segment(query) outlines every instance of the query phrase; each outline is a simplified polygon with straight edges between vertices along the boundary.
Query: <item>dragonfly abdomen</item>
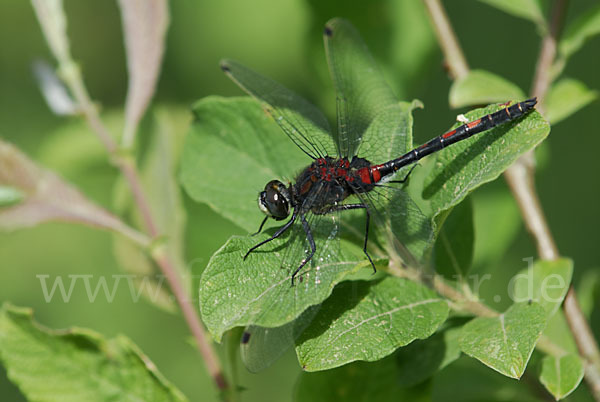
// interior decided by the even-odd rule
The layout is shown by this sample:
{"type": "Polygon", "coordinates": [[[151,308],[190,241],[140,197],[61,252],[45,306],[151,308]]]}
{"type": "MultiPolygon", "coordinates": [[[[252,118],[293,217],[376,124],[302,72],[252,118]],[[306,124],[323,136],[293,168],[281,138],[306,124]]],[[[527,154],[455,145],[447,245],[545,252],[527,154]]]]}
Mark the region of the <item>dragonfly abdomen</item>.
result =
{"type": "Polygon", "coordinates": [[[440,150],[448,146],[468,138],[476,134],[489,130],[494,127],[510,122],[526,114],[532,110],[537,102],[536,98],[532,98],[505,108],[499,111],[484,116],[474,121],[462,125],[455,129],[441,135],[420,146],[396,159],[390,161],[383,164],[373,166],[369,168],[370,172],[364,176],[372,177],[376,182],[393,173],[401,168],[417,161],[430,154],[440,150]]]}

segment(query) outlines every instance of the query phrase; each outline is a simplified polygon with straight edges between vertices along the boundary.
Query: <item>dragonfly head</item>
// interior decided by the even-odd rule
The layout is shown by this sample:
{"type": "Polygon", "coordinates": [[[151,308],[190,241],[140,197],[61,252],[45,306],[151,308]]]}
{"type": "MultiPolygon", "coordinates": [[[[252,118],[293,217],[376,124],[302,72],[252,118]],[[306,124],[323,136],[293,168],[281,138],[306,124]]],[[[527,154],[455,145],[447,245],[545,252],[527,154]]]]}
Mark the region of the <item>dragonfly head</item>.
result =
{"type": "Polygon", "coordinates": [[[281,182],[277,180],[273,180],[266,184],[264,191],[260,192],[258,202],[259,209],[268,216],[276,220],[283,220],[289,216],[291,200],[289,192],[286,186],[281,182]]]}

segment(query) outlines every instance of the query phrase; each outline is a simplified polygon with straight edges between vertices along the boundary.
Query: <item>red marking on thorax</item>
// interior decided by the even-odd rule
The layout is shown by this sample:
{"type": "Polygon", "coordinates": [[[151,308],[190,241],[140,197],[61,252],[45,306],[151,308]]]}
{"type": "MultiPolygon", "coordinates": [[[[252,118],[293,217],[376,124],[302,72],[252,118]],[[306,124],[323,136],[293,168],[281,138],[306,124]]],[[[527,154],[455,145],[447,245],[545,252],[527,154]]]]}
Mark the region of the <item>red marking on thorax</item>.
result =
{"type": "Polygon", "coordinates": [[[369,167],[365,167],[358,170],[357,173],[363,183],[369,184],[371,183],[371,179],[369,173],[369,167]]]}
{"type": "Polygon", "coordinates": [[[314,178],[316,179],[314,175],[312,177],[311,175],[311,180],[307,180],[302,186],[300,190],[300,193],[303,194],[307,193],[310,189],[311,188],[314,181],[316,181],[312,179],[314,178]]]}

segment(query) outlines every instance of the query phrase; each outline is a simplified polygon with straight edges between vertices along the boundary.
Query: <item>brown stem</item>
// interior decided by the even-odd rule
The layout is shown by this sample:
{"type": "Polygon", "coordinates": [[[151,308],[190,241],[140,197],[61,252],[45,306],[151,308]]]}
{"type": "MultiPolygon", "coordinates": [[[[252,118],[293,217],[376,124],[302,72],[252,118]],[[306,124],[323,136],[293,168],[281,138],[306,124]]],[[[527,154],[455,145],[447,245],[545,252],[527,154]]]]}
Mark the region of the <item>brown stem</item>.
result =
{"type": "MultiPolygon", "coordinates": [[[[509,184],[521,208],[524,219],[538,246],[538,252],[541,258],[552,260],[558,258],[559,254],[551,233],[548,228],[535,191],[533,176],[534,167],[524,162],[516,164],[509,169],[511,177],[509,184]]],[[[600,401],[600,351],[588,323],[579,306],[574,289],[571,285],[565,298],[563,306],[566,319],[581,355],[585,360],[585,379],[596,401],[600,401]]],[[[543,39],[532,88],[532,95],[537,96],[543,109],[543,100],[552,82],[551,69],[556,57],[557,44],[568,3],[568,0],[556,0],[553,6],[550,29],[548,33],[543,39]]]]}
{"type": "MultiPolygon", "coordinates": [[[[132,192],[135,202],[141,213],[145,225],[150,236],[154,238],[160,234],[155,223],[135,164],[129,155],[121,155],[115,141],[101,119],[88,93],[78,68],[68,52],[59,55],[55,54],[59,64],[59,71],[63,80],[70,90],[82,113],[92,130],[98,137],[125,178],[132,192]]],[[[166,256],[157,249],[151,255],[165,276],[188,325],[195,339],[208,371],[212,377],[217,387],[223,392],[229,387],[223,374],[220,362],[211,344],[208,340],[198,315],[187,295],[175,268],[166,256]]],[[[147,247],[147,241],[142,245],[147,247]]]]}
{"type": "Polygon", "coordinates": [[[556,260],[559,256],[558,251],[544,215],[535,189],[534,178],[534,157],[532,153],[528,152],[520,157],[519,160],[507,169],[504,174],[507,182],[518,204],[526,226],[536,243],[538,255],[543,259],[550,260],[556,260]]]}
{"type": "Polygon", "coordinates": [[[432,21],[432,25],[436,33],[437,38],[444,54],[447,67],[451,76],[455,79],[459,79],[465,77],[469,72],[469,68],[465,57],[459,44],[442,4],[439,0],[423,0],[426,6],[432,21]]]}
{"type": "Polygon", "coordinates": [[[201,323],[195,310],[192,306],[180,281],[174,266],[170,262],[163,253],[156,251],[153,255],[156,262],[161,268],[182,311],[184,317],[195,339],[200,352],[203,357],[208,371],[218,388],[223,391],[228,388],[227,382],[223,374],[219,360],[212,347],[210,342],[207,338],[206,333],[201,323]]]}
{"type": "MultiPolygon", "coordinates": [[[[222,391],[227,389],[228,385],[223,373],[220,362],[212,346],[207,337],[198,315],[191,303],[176,271],[169,259],[158,251],[152,253],[153,258],[165,276],[188,325],[195,339],[208,371],[216,385],[222,391]]],[[[159,233],[150,210],[148,201],[145,195],[137,169],[134,163],[126,157],[119,156],[115,148],[107,147],[107,151],[115,160],[117,165],[128,182],[136,204],[140,211],[148,231],[152,237],[156,237],[159,233]]],[[[100,132],[109,133],[92,105],[86,104],[81,106],[88,121],[95,123],[91,126],[101,138],[100,132]]],[[[76,98],[77,102],[85,102],[88,97],[76,98]]]]}
{"type": "Polygon", "coordinates": [[[137,169],[131,158],[125,158],[127,157],[117,159],[117,163],[121,171],[128,183],[136,204],[140,211],[143,220],[149,233],[153,237],[159,236],[159,232],[154,222],[151,211],[143,190],[137,169]]]}

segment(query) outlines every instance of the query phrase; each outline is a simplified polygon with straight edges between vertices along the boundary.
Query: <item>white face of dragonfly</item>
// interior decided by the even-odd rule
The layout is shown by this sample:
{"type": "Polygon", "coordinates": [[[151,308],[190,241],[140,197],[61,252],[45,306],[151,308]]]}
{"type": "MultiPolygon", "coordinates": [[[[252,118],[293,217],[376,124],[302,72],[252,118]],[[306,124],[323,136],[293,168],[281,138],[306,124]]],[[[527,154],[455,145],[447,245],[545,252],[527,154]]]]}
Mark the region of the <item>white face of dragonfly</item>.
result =
{"type": "Polygon", "coordinates": [[[291,201],[289,197],[289,191],[283,183],[277,180],[272,180],[265,186],[265,190],[259,193],[258,204],[260,210],[268,216],[276,220],[283,220],[289,216],[291,201]]]}

